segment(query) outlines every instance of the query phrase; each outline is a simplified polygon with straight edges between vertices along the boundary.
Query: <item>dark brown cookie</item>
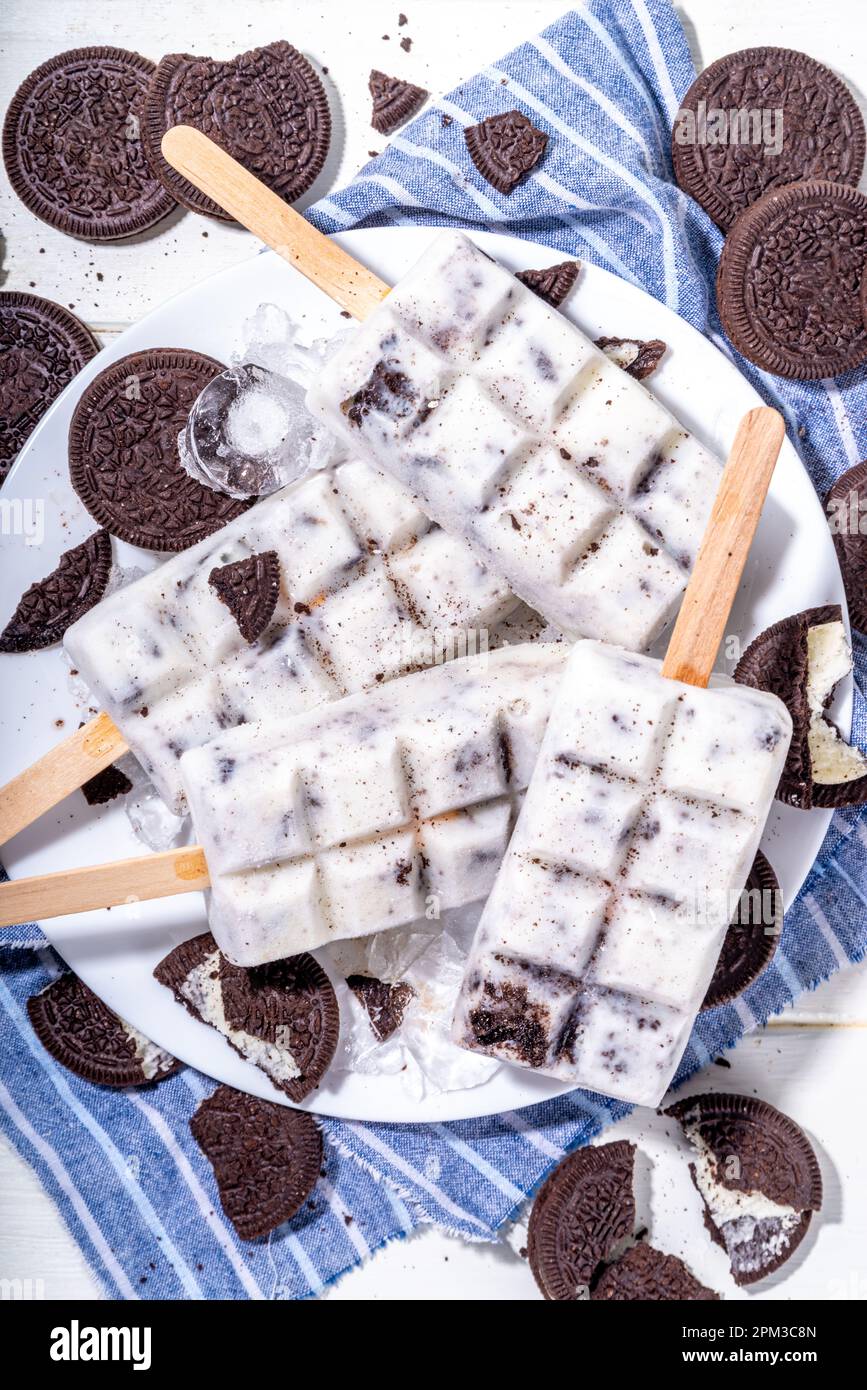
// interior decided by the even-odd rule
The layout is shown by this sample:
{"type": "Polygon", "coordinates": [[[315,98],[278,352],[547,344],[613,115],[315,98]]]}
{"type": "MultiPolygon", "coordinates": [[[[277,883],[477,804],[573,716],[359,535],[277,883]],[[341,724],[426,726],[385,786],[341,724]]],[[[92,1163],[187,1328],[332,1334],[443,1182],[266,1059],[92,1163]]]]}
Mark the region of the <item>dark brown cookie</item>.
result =
{"type": "Polygon", "coordinates": [[[323,167],[331,138],[331,118],[325,89],[308,60],[289,43],[281,40],[222,62],[188,54],[171,54],[162,58],[147,91],[142,116],[142,139],[149,160],[165,188],[185,207],[228,222],[233,219],[168,164],[161,152],[162,137],[169,128],[184,123],[202,131],[289,204],[299,198],[313,183],[323,167]]]}
{"type": "Polygon", "coordinates": [[[867,197],[848,185],[813,180],[770,191],[739,217],[725,242],[717,276],[717,302],[722,325],[736,349],[759,368],[787,378],[809,380],[836,376],[867,362],[867,331],[859,300],[861,281],[867,267],[867,197]]]}
{"type": "Polygon", "coordinates": [[[277,551],[265,551],[213,569],[210,573],[208,582],[236,620],[241,636],[249,643],[256,641],[267,628],[274,614],[280,592],[280,566],[277,551]]]}
{"type": "Polygon", "coordinates": [[[86,327],[68,309],[35,295],[0,291],[0,483],[5,476],[27,438],[52,402],[81,369],[99,350],[99,345],[86,327]]]}
{"type": "Polygon", "coordinates": [[[106,804],[132,790],[133,783],[119,768],[112,764],[82,784],[81,790],[88,804],[94,806],[106,804]]]}
{"type": "Polygon", "coordinates": [[[223,1085],[201,1103],[189,1124],[192,1134],[214,1171],[222,1208],[241,1239],[252,1240],[265,1235],[290,1219],[298,1212],[313,1190],[320,1174],[323,1154],[321,1132],[311,1114],[257,1098],[223,1085]]]}
{"type": "MultiPolygon", "coordinates": [[[[826,495],[825,507],[843,579],[851,623],[862,632],[867,632],[867,461],[854,466],[838,478],[826,495]]],[[[867,274],[863,282],[867,287],[867,274]]]]}
{"type": "Polygon", "coordinates": [[[579,1149],[566,1157],[545,1180],[534,1201],[528,1229],[528,1257],[536,1282],[546,1299],[560,1301],[587,1298],[597,1272],[610,1257],[617,1244],[634,1233],[635,1207],[632,1184],[635,1149],[627,1140],[579,1149]]]}
{"type": "Polygon", "coordinates": [[[385,74],[377,70],[371,70],[368,85],[372,100],[371,124],[378,133],[388,136],[418,112],[429,94],[426,90],[409,82],[385,74]]]}
{"type": "Polygon", "coordinates": [[[372,977],[357,974],[347,977],[346,984],[364,1006],[368,1014],[372,1031],[379,1042],[383,1042],[392,1036],[400,1026],[409,1003],[417,995],[415,990],[406,980],[391,984],[372,977]]]}
{"type": "Polygon", "coordinates": [[[101,46],[67,51],[51,59],[28,76],[14,96],[6,116],[3,132],[3,155],[10,183],[19,197],[34,214],[67,234],[91,240],[119,239],[148,229],[173,210],[176,201],[157,179],[144,154],[139,128],[139,115],[144,94],[156,70],[152,63],[137,53],[101,46]]]}
{"type": "Polygon", "coordinates": [[[720,1295],[702,1284],[679,1258],[664,1254],[643,1241],[629,1249],[603,1271],[591,1293],[592,1301],[719,1301],[720,1295]]]}
{"type": "Polygon", "coordinates": [[[101,529],[82,543],[63,554],[56,569],[43,579],[31,585],[21,598],[12,617],[0,636],[0,652],[25,652],[41,649],[61,641],[67,628],[102,599],[108,581],[112,560],[111,540],[107,531],[101,529]]]}
{"type": "Polygon", "coordinates": [[[751,1284],[775,1271],[789,1258],[804,1237],[813,1212],[821,1209],[823,1196],[822,1179],[817,1157],[806,1135],[794,1121],[765,1102],[750,1096],[705,1093],[682,1100],[663,1112],[679,1121],[698,1155],[691,1169],[693,1180],[705,1203],[705,1223],[712,1236],[728,1253],[735,1281],[742,1285],[751,1284]],[[733,1208],[731,1198],[724,1199],[730,1213],[725,1220],[713,1217],[708,1198],[742,1193],[746,1204],[750,1194],[758,1194],[787,1212],[767,1215],[750,1215],[747,1204],[742,1212],[733,1208]]]}
{"type": "Polygon", "coordinates": [[[336,996],[327,975],[311,955],[304,953],[262,966],[246,969],[232,964],[220,952],[210,932],[183,942],[161,961],[153,973],[195,1017],[219,1029],[236,1052],[259,1067],[294,1102],[298,1103],[319,1085],[333,1059],[339,1036],[339,1012],[336,996]],[[251,1037],[269,1044],[268,1055],[252,1051],[248,1041],[251,1037]],[[208,990],[216,995],[217,1011],[214,1015],[209,1008],[208,990]]]}
{"type": "Polygon", "coordinates": [[[187,420],[188,413],[205,384],[224,367],[206,355],[182,349],[158,348],[129,354],[105,369],[85,388],[71,420],[69,435],[69,461],[71,482],[90,514],[114,535],[133,544],[156,551],[183,551],[245,511],[253,499],[237,500],[196,482],[183,470],[178,457],[177,439],[187,420]]]}
{"type": "Polygon", "coordinates": [[[595,340],[595,345],[631,376],[638,380],[644,380],[656,371],[667,350],[667,344],[662,340],[643,340],[605,336],[595,340]]]}
{"type": "Polygon", "coordinates": [[[464,132],[466,144],[473,163],[484,179],[503,195],[509,195],[521,181],[540,161],[548,144],[548,135],[534,127],[527,117],[518,110],[496,114],[476,125],[466,128],[464,132]]]}
{"type": "Polygon", "coordinates": [[[41,992],[28,1000],[27,1010],[30,1021],[41,1043],[55,1060],[82,1079],[112,1087],[143,1086],[175,1072],[181,1064],[120,1019],[72,972],[62,975],[41,992]]]}
{"type": "Polygon", "coordinates": [[[516,272],[516,278],[552,307],[559,308],[568,296],[577,280],[581,265],[580,260],[567,260],[549,267],[516,272]]]}
{"type": "Polygon", "coordinates": [[[854,186],[859,182],[865,155],[865,128],[857,103],[847,87],[830,70],[803,53],[787,49],[761,47],[728,54],[705,69],[688,90],[674,123],[671,152],[678,184],[700,204],[723,230],[729,230],[737,216],[772,188],[807,179],[824,179],[854,186]],[[715,139],[725,129],[725,142],[715,139]]]}
{"type": "Polygon", "coordinates": [[[809,743],[810,714],[806,691],[808,671],[808,640],[810,628],[833,622],[841,622],[840,605],[825,605],[793,615],[771,626],[754,639],[737,665],[733,676],[737,682],[776,694],[786,704],[793,721],[792,740],[776,795],[781,800],[800,809],[809,809],[813,806],[831,808],[863,804],[867,799],[867,776],[840,783],[819,783],[814,781],[809,743]]]}
{"type": "Polygon", "coordinates": [[[782,898],[777,877],[764,854],[759,850],[749,873],[738,909],[729,926],[713,976],[701,1008],[705,1010],[729,1002],[738,996],[759,977],[775,954],[783,924],[782,898]]]}

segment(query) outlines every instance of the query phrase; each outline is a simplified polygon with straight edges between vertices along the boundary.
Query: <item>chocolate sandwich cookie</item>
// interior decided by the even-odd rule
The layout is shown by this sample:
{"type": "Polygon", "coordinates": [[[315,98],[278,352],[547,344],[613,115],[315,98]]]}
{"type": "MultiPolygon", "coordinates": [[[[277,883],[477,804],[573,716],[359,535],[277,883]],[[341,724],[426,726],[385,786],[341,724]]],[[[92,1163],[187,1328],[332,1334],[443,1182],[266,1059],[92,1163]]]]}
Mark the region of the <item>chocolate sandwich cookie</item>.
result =
{"type": "Polygon", "coordinates": [[[254,499],[238,500],[196,482],[184,471],[178,457],[177,435],[185,427],[189,411],[205,384],[224,369],[221,363],[201,353],[175,348],[158,348],[131,353],[103,370],[85,389],[74,412],[69,431],[69,465],[72,484],[90,514],[118,538],[154,551],[179,551],[189,547],[241,514],[254,499]]]}
{"type": "Polygon", "coordinates": [[[574,286],[581,268],[581,262],[577,260],[567,260],[554,265],[540,269],[532,269],[516,272],[516,278],[539,297],[553,307],[558,308],[563,304],[574,286]]]}
{"type": "Polygon", "coordinates": [[[5,476],[26,440],[51,403],[89,360],[100,350],[92,334],[73,314],[63,307],[33,294],[0,291],[0,483],[5,476]]]}
{"type": "Polygon", "coordinates": [[[721,1295],[702,1284],[679,1258],[661,1252],[642,1241],[630,1248],[604,1270],[591,1292],[591,1300],[598,1301],[718,1301],[721,1295]]]}
{"type": "Polygon", "coordinates": [[[825,713],[839,679],[847,672],[840,663],[843,654],[846,669],[852,669],[839,605],[825,605],[787,617],[763,631],[749,646],[734,671],[737,682],[774,693],[786,704],[793,721],[792,740],[776,796],[785,802],[804,810],[815,806],[834,808],[867,803],[867,761],[858,750],[845,743],[825,713]],[[817,639],[823,635],[831,639],[824,647],[817,639]]]}
{"type": "Polygon", "coordinates": [[[861,282],[867,268],[867,197],[846,184],[809,180],[769,191],[737,219],[725,242],[717,277],[717,304],[723,327],[736,349],[761,369],[792,379],[812,380],[839,375],[867,362],[867,331],[860,303],[861,282]]]}
{"type": "Polygon", "coordinates": [[[236,620],[241,636],[249,643],[256,641],[265,631],[272,619],[280,593],[280,566],[278,553],[272,550],[252,555],[244,559],[214,568],[210,573],[208,583],[236,620]]]}
{"type": "Polygon", "coordinates": [[[109,1087],[143,1086],[175,1072],[181,1065],[177,1060],[143,1036],[108,1008],[77,976],[70,972],[62,975],[27,1002],[27,1014],[40,1042],[55,1060],[80,1078],[109,1087]]]}
{"type": "Polygon", "coordinates": [[[148,159],[168,193],[188,209],[230,222],[232,218],[166,162],[161,151],[162,136],[174,125],[191,125],[205,134],[288,203],[293,202],[311,187],[324,165],[330,143],[331,119],[326,93],[320,79],[306,58],[290,44],[282,40],[223,61],[186,54],[171,54],[162,58],[148,87],[143,107],[142,138],[148,159]]]}
{"type": "MultiPolygon", "coordinates": [[[[854,466],[838,478],[826,495],[825,508],[844,583],[850,618],[853,625],[861,631],[867,633],[867,460],[854,466]]],[[[867,287],[867,274],[863,283],[867,287]]]]}
{"type": "Polygon", "coordinates": [[[209,932],[182,943],[160,962],[153,973],[196,1018],[217,1029],[240,1055],[260,1068],[295,1104],[301,1101],[321,1082],[333,1059],[339,1036],[339,1006],[330,980],[314,958],[307,952],[265,965],[247,969],[231,964],[221,952],[209,932]]]}
{"type": "Polygon", "coordinates": [[[741,1285],[752,1284],[781,1268],[804,1238],[814,1212],[821,1209],[823,1194],[821,1174],[815,1152],[803,1131],[793,1120],[763,1101],[747,1096],[708,1093],[686,1098],[663,1112],[679,1121],[696,1154],[689,1171],[705,1205],[704,1221],[714,1241],[727,1252],[735,1281],[741,1285]]]}
{"type": "Polygon", "coordinates": [[[730,229],[738,215],[771,189],[805,179],[823,179],[854,186],[859,182],[865,158],[865,128],[857,103],[848,89],[830,70],[803,53],[782,48],[760,47],[729,54],[707,67],[688,90],[675,119],[672,136],[672,156],[677,184],[700,204],[723,230],[730,229]]]}
{"type": "Polygon", "coordinates": [[[378,133],[389,136],[419,111],[429,94],[426,90],[409,82],[385,74],[377,70],[371,70],[368,85],[372,101],[371,125],[378,133]]]}
{"type": "Polygon", "coordinates": [[[548,135],[534,127],[527,117],[516,110],[493,115],[480,123],[466,128],[464,132],[465,140],[473,164],[484,179],[503,195],[509,195],[543,157],[548,143],[548,135]]]}
{"type": "Polygon", "coordinates": [[[112,561],[111,539],[107,531],[101,530],[63,554],[56,568],[45,578],[32,584],[21,598],[12,617],[0,635],[0,652],[28,652],[44,648],[61,641],[68,627],[101,600],[108,582],[112,561]]]}
{"type": "Polygon", "coordinates": [[[706,1010],[732,1001],[757,979],[770,962],[775,954],[783,924],[782,897],[777,877],[764,854],[758,850],[746,882],[737,911],[728,928],[714,973],[701,1007],[706,1010]]]}
{"type": "Polygon", "coordinates": [[[528,1259],[535,1279],[546,1300],[571,1301],[588,1298],[596,1275],[610,1257],[619,1243],[632,1236],[635,1224],[635,1205],[632,1187],[635,1147],[625,1140],[578,1150],[564,1158],[547,1178],[535,1198],[528,1228],[528,1259]]]}
{"type": "Polygon", "coordinates": [[[88,804],[92,806],[104,805],[132,790],[133,782],[113,763],[82,784],[81,790],[88,804]]]}
{"type": "Polygon", "coordinates": [[[595,340],[595,345],[628,374],[637,380],[644,380],[654,373],[660,364],[667,350],[666,342],[658,339],[648,340],[604,336],[595,340]]]}
{"type": "Polygon", "coordinates": [[[113,240],[147,230],[173,210],[176,201],[158,179],[146,159],[140,136],[139,117],[145,91],[156,70],[154,64],[135,52],[100,46],[69,50],[49,60],[28,76],[13,97],[3,127],[3,155],[9,180],[17,195],[35,215],[63,232],[90,240],[113,240]]]}
{"type": "Polygon", "coordinates": [[[199,1105],[189,1124],[194,1138],[213,1168],[222,1208],[242,1240],[252,1240],[265,1235],[296,1215],[313,1190],[320,1174],[323,1152],[320,1129],[310,1114],[256,1098],[223,1085],[199,1105]]]}
{"type": "Polygon", "coordinates": [[[378,1042],[384,1042],[394,1034],[400,1026],[409,1003],[416,995],[415,989],[406,981],[388,983],[373,977],[357,974],[347,976],[346,984],[366,1009],[372,1030],[378,1042]]]}

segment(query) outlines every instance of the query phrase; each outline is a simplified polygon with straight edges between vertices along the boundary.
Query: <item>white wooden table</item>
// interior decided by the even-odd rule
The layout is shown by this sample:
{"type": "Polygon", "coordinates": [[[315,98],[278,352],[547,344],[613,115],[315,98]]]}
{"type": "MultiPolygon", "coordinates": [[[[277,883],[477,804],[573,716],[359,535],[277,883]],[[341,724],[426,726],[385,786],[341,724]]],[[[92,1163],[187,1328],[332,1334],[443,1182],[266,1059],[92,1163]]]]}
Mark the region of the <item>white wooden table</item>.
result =
{"type": "MultiPolygon", "coordinates": [[[[99,43],[130,47],[157,60],[167,50],[226,56],[283,36],[327,67],[336,135],[327,167],[303,205],[344,182],[383,140],[369,126],[368,72],[374,66],[436,91],[446,90],[569,8],[566,0],[292,0],[247,0],[243,6],[219,5],[210,0],[53,0],[7,0],[0,21],[0,107],[4,112],[18,83],[36,66],[62,49],[99,43]],[[399,48],[403,35],[414,40],[409,54],[399,48]],[[410,23],[398,31],[397,16],[402,8],[410,23]]],[[[785,1299],[867,1298],[867,1195],[862,1156],[867,1137],[862,1080],[867,1071],[867,967],[840,975],[731,1055],[731,1069],[710,1068],[708,1086],[757,1094],[792,1114],[808,1130],[820,1150],[827,1192],[826,1211],[787,1274],[750,1297],[785,1299]]],[[[97,248],[65,237],[31,217],[0,178],[1,282],[6,289],[34,291],[71,306],[105,340],[190,283],[255,253],[254,242],[243,230],[179,212],[147,236],[97,248]]],[[[858,85],[867,70],[867,7],[862,0],[840,0],[821,8],[814,0],[688,0],[680,8],[699,67],[736,48],[777,43],[807,51],[843,75],[867,109],[858,85]]],[[[538,1297],[526,1264],[507,1248],[469,1245],[430,1229],[391,1246],[329,1293],[331,1299],[523,1299],[538,1297]]],[[[81,1256],[29,1169],[0,1142],[0,1277],[40,1281],[45,1298],[94,1298],[98,1292],[81,1256]]],[[[673,1159],[652,1117],[621,1123],[616,1133],[636,1138],[655,1160],[660,1177],[651,1196],[655,1238],[665,1248],[685,1255],[700,1275],[733,1294],[720,1253],[700,1239],[683,1246],[684,1223],[665,1209],[663,1176],[673,1159]]]]}

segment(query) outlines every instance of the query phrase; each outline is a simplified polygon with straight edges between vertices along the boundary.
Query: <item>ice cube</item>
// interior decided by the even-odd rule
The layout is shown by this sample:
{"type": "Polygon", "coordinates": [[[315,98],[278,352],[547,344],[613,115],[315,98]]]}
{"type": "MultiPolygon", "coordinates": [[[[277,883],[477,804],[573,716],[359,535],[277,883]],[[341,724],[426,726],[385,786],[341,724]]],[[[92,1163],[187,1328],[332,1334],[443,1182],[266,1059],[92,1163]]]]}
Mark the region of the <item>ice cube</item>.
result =
{"type": "Polygon", "coordinates": [[[314,440],[323,434],[322,426],[309,414],[304,403],[305,391],[300,385],[255,363],[244,363],[220,373],[208,383],[195,402],[179,440],[180,459],[186,471],[198,481],[235,497],[265,496],[294,481],[309,469],[314,440]]]}

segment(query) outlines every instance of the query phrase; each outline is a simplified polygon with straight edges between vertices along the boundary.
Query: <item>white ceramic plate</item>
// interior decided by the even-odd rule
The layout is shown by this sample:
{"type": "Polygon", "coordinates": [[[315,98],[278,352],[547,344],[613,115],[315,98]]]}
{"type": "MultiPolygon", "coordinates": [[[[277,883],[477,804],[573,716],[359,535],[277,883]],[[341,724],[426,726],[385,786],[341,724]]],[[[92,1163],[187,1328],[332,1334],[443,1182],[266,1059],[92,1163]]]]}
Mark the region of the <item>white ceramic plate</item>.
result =
{"type": "MultiPolygon", "coordinates": [[[[314,338],[346,326],[333,305],[278,257],[268,252],[192,288],[130,328],[88,365],[48,412],[28,443],[3,489],[3,582],[0,628],[26,586],[52,569],[60,553],[95,529],[69,485],[66,460],[68,423],[84,386],[110,362],[136,349],[163,346],[196,348],[227,362],[239,345],[241,321],[265,300],[284,305],[314,338]],[[11,502],[44,502],[44,542],[28,546],[22,537],[8,534],[11,502]]],[[[111,1007],[177,1057],[217,1079],[269,1099],[279,1098],[262,1072],[243,1062],[214,1031],[192,1019],[152,977],[153,967],[174,945],[207,927],[201,894],[51,920],[44,929],[65,960],[111,1007]]],[[[652,382],[655,392],[705,443],[725,455],[741,415],[760,400],[723,354],[669,310],[638,289],[598,268],[586,265],[565,312],[590,336],[609,335],[665,339],[672,351],[652,382]]],[[[817,496],[792,446],[785,443],[729,628],[744,643],[771,622],[812,604],[846,601],[831,539],[817,496]]],[[[569,1089],[517,1068],[503,1067],[482,1087],[411,1100],[397,1076],[340,1075],[317,1090],[306,1105],[319,1113],[366,1120],[423,1121],[478,1116],[533,1104],[569,1089]]],[[[20,771],[77,726],[78,714],[61,653],[52,649],[30,655],[2,657],[2,708],[0,712],[0,783],[20,771]]],[[[142,854],[120,803],[91,810],[78,792],[1,851],[9,873],[17,877],[142,854]]],[[[827,812],[800,813],[775,803],[763,842],[790,904],[809,870],[831,817],[827,812]]],[[[431,237],[427,229],[397,228],[347,233],[338,239],[362,261],[391,283],[417,258],[431,237]]],[[[543,266],[559,258],[548,248],[490,233],[476,238],[498,260],[513,269],[543,266]]],[[[115,556],[121,564],[151,567],[160,558],[115,541],[115,556]]],[[[851,714],[851,683],[844,683],[833,714],[847,731],[851,714]]]]}

